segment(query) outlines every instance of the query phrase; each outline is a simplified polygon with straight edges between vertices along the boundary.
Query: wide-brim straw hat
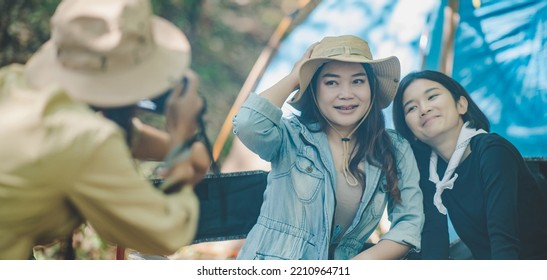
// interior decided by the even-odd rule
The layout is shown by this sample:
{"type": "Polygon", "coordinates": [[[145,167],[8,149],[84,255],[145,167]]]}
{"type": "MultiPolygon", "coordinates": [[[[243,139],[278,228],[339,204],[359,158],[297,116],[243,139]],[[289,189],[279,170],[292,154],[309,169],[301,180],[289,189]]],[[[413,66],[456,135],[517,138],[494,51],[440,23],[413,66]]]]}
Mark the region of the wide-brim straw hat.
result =
{"type": "Polygon", "coordinates": [[[43,45],[37,53],[32,56],[26,66],[26,75],[30,83],[36,87],[40,88],[54,83],[62,87],[75,99],[100,107],[116,107],[134,104],[143,99],[156,97],[175,85],[183,76],[190,64],[190,45],[184,34],[173,24],[161,18],[152,15],[149,0],[64,0],[58,6],[51,20],[52,35],[50,40],[43,45]]]}
{"type": "Polygon", "coordinates": [[[350,35],[343,35],[335,37],[325,37],[313,49],[309,59],[303,63],[299,72],[299,80],[300,86],[298,90],[288,103],[297,109],[303,106],[300,101],[316,71],[324,64],[331,61],[362,63],[370,64],[377,79],[377,88],[375,100],[381,108],[387,108],[394,98],[399,83],[400,75],[400,63],[398,58],[394,56],[374,60],[368,44],[368,42],[356,36],[350,35]]]}

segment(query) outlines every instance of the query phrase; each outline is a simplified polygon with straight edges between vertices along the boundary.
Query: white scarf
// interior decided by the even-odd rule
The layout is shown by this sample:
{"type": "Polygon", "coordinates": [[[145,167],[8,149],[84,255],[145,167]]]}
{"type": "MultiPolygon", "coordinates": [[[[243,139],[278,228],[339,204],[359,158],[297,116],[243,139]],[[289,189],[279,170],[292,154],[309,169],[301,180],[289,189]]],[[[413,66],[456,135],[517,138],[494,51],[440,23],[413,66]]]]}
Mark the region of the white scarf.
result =
{"type": "Polygon", "coordinates": [[[435,183],[436,191],[434,195],[433,201],[439,212],[446,215],[447,211],[444,205],[443,205],[441,196],[443,191],[446,189],[452,189],[454,182],[457,178],[459,174],[452,175],[459,164],[466,149],[470,142],[471,138],[479,134],[488,133],[482,129],[475,130],[477,129],[468,128],[469,122],[465,122],[462,128],[457,141],[456,148],[450,159],[442,180],[439,181],[439,177],[437,173],[437,166],[438,156],[433,150],[431,154],[429,170],[430,175],[429,180],[434,183],[435,183]]]}

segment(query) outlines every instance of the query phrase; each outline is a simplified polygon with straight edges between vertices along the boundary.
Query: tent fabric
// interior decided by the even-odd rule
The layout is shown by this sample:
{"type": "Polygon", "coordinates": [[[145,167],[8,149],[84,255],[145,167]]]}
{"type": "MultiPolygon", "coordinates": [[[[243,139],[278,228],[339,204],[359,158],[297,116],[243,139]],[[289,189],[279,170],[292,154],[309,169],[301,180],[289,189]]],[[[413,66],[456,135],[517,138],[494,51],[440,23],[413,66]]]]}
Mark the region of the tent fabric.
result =
{"type": "Polygon", "coordinates": [[[525,157],[547,159],[547,50],[546,46],[547,30],[547,2],[542,0],[492,0],[490,1],[476,1],[475,7],[471,1],[460,1],[459,13],[460,19],[455,40],[453,77],[465,87],[491,122],[491,130],[503,136],[513,143],[525,157]]]}

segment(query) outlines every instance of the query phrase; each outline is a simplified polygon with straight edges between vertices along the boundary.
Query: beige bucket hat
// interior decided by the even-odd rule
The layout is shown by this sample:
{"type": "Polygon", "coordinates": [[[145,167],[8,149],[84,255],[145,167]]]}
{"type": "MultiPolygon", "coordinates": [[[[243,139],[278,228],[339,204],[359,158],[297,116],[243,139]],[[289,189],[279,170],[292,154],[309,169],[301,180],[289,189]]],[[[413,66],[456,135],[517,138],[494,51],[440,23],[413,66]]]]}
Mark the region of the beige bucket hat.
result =
{"type": "Polygon", "coordinates": [[[303,63],[299,73],[300,84],[300,88],[289,102],[296,108],[298,108],[303,105],[298,103],[318,68],[325,63],[331,61],[336,61],[362,63],[366,63],[371,65],[378,81],[378,94],[374,100],[383,108],[388,107],[395,95],[398,85],[400,77],[400,63],[397,57],[393,56],[380,59],[373,59],[368,42],[358,37],[351,35],[344,35],[335,37],[324,37],[314,48],[309,59],[303,63]]]}
{"type": "Polygon", "coordinates": [[[25,70],[27,78],[34,87],[42,87],[55,83],[65,88],[70,96],[92,105],[104,107],[115,107],[133,104],[143,99],[156,97],[167,90],[180,80],[190,65],[190,45],[184,34],[174,25],[166,20],[152,15],[149,0],[62,0],[51,19],[51,37],[28,62],[25,70]]]}

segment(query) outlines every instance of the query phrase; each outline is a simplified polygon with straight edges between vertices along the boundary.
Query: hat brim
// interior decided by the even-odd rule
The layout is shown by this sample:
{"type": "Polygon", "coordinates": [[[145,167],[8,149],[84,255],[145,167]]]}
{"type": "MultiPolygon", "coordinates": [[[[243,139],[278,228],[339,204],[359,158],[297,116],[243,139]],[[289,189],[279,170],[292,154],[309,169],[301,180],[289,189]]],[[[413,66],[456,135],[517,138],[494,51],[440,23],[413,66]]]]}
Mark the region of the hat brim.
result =
{"type": "Polygon", "coordinates": [[[365,59],[361,56],[336,56],[338,57],[324,58],[312,58],[306,61],[302,66],[299,73],[300,81],[300,87],[299,89],[288,102],[290,104],[297,109],[301,108],[300,100],[310,83],[312,78],[320,66],[328,62],[336,61],[356,63],[365,63],[371,65],[378,82],[377,95],[375,99],[381,108],[387,108],[392,101],[396,93],[400,77],[400,63],[398,58],[394,56],[380,59],[368,60],[365,59]]]}
{"type": "Polygon", "coordinates": [[[64,88],[69,96],[94,106],[105,107],[116,107],[134,104],[143,99],[156,97],[179,81],[190,65],[190,45],[184,34],[173,24],[159,17],[152,16],[152,30],[156,46],[150,56],[144,61],[125,71],[84,72],[67,69],[60,64],[56,58],[56,48],[51,40],[45,43],[37,53],[33,55],[25,67],[25,73],[28,80],[34,87],[40,88],[52,84],[56,84],[64,88]]]}

